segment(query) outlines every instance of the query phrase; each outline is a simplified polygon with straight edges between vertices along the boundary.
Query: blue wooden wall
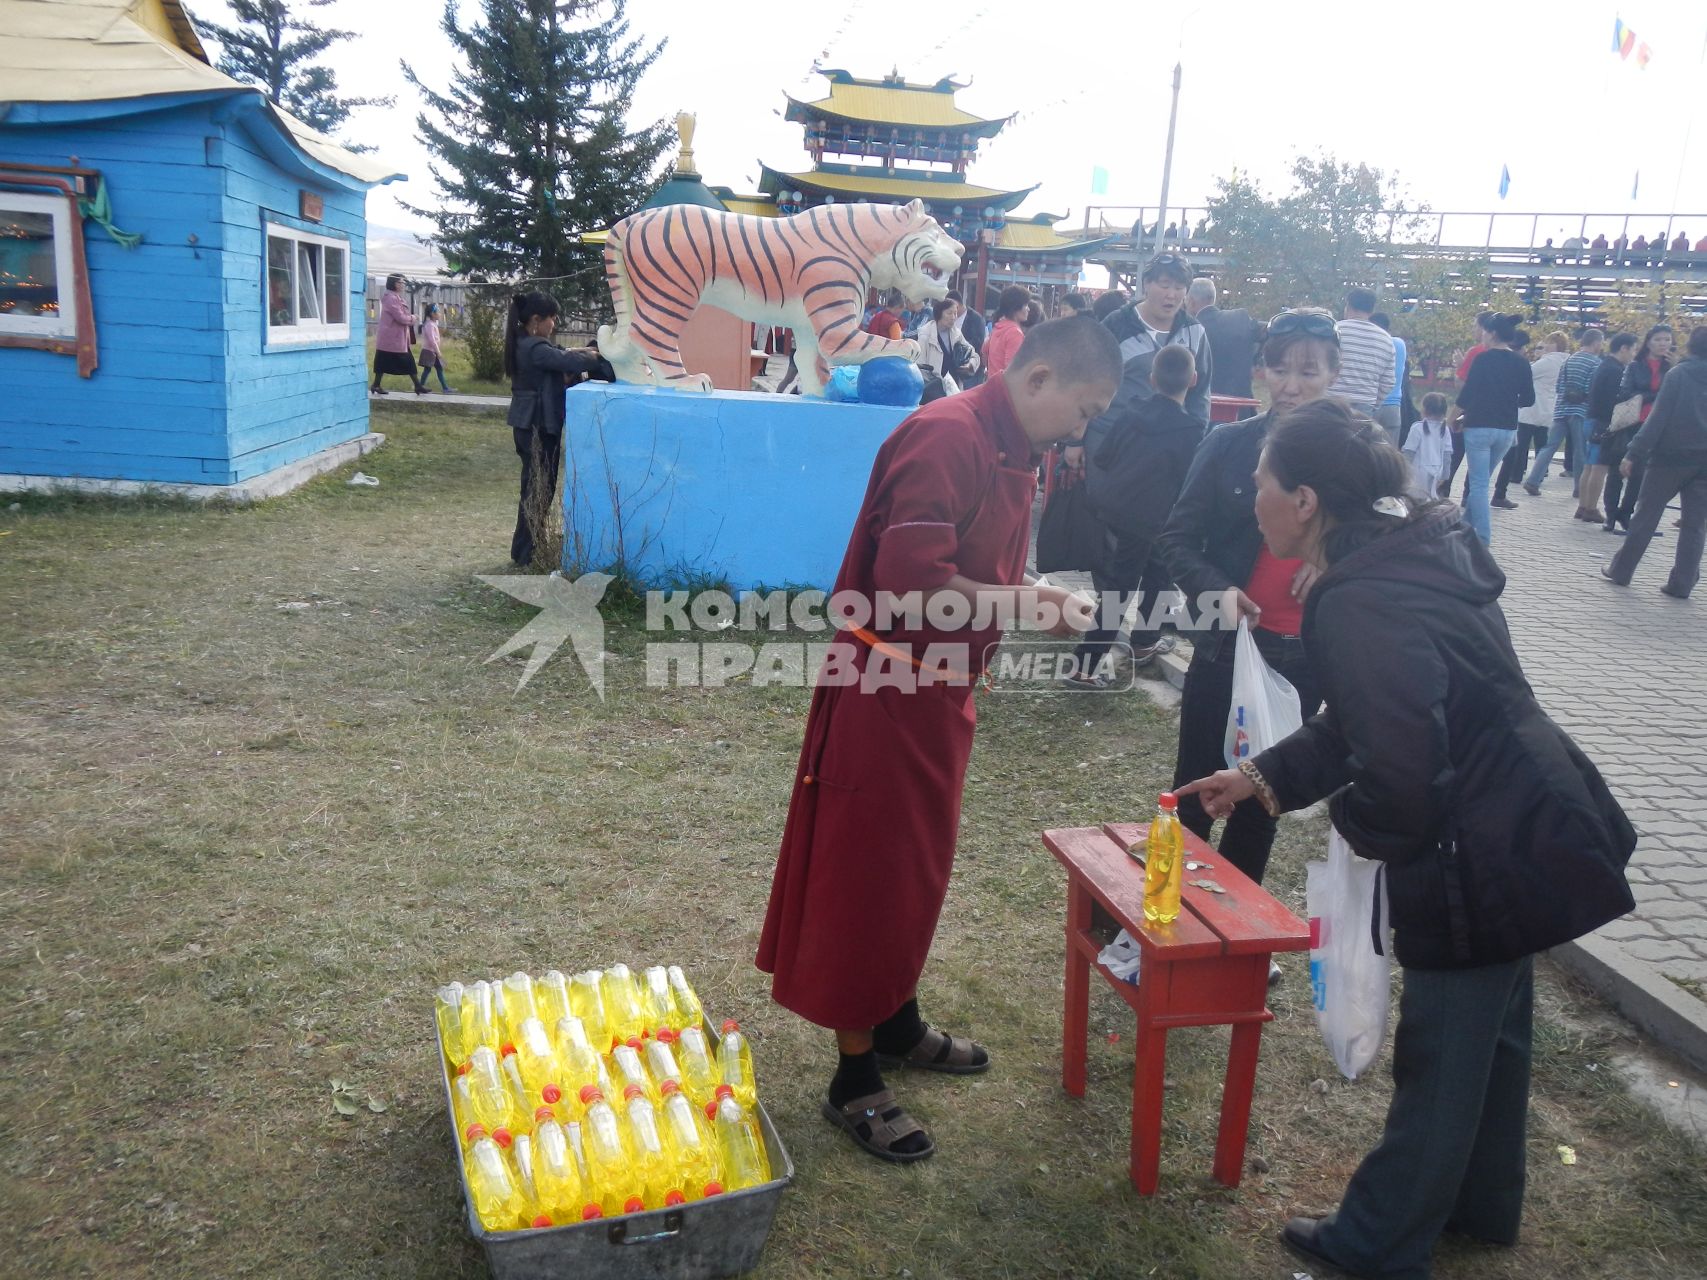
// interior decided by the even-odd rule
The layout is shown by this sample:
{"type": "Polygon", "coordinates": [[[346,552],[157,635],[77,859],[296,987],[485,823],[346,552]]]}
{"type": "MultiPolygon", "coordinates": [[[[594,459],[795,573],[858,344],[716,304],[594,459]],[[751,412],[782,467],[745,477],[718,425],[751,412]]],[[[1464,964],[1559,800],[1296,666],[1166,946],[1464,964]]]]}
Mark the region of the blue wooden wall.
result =
{"type": "Polygon", "coordinates": [[[91,378],[80,378],[74,356],[0,347],[0,473],[217,484],[242,481],[367,431],[360,288],[365,261],[363,193],[282,171],[263,155],[241,120],[220,119],[218,104],[201,104],[70,124],[0,126],[0,161],[96,168],[106,179],[116,226],[145,237],[138,249],[124,250],[91,221],[84,224],[100,364],[91,378]],[[332,346],[267,352],[263,320],[263,219],[310,228],[295,216],[304,187],[324,196],[326,234],[351,236],[351,340],[332,346]]]}

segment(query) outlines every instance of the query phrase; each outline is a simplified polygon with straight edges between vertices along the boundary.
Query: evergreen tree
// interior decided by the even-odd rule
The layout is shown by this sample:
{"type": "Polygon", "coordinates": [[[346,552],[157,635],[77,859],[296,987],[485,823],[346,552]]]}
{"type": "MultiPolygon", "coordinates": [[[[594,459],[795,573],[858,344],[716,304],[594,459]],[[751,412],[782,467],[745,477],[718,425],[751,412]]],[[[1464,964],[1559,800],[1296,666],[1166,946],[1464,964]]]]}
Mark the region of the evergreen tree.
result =
{"type": "Polygon", "coordinates": [[[581,233],[604,229],[641,205],[658,183],[653,172],[671,137],[663,121],[631,131],[627,124],[634,88],[664,47],[630,38],[624,0],[480,0],[481,21],[464,29],[457,21],[456,0],[448,0],[442,26],[462,61],[445,93],[423,83],[406,64],[403,70],[430,110],[418,116],[419,137],[437,161],[429,166],[448,207],[417,211],[437,222],[436,243],[454,270],[480,276],[538,278],[572,309],[607,308],[598,250],[580,244],[581,233]]]}
{"type": "MultiPolygon", "coordinates": [[[[270,100],[318,131],[329,134],[341,127],[356,107],[394,105],[394,98],[358,98],[338,95],[335,72],[310,62],[332,45],[354,37],[355,32],[321,28],[308,18],[293,14],[284,0],[227,0],[238,25],[226,26],[203,21],[200,26],[221,44],[218,69],[233,78],[260,87],[270,100]]],[[[330,5],[334,0],[299,0],[302,7],[312,9],[330,5]]],[[[353,146],[353,150],[372,150],[372,146],[353,146]]]]}

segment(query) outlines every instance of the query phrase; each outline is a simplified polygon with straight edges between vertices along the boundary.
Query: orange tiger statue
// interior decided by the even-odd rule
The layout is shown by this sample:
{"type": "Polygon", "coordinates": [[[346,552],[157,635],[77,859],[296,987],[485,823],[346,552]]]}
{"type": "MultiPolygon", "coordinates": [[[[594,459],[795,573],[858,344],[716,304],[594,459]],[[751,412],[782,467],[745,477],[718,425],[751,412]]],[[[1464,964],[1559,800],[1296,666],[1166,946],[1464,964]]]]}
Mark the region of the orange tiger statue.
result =
{"type": "Polygon", "coordinates": [[[702,300],[761,326],[788,326],[794,331],[800,384],[804,394],[821,394],[832,366],[862,363],[878,356],[900,356],[916,363],[920,350],[913,340],[891,340],[864,332],[861,325],[868,288],[897,289],[914,305],[947,295],[947,279],[960,267],[963,249],[915,200],[902,207],[863,203],[825,205],[785,219],[743,215],[692,205],[660,206],[627,217],[611,228],[604,250],[605,271],[617,321],[598,330],[599,349],[622,381],[710,391],[710,378],[685,370],[679,344],[682,329],[702,300]]]}

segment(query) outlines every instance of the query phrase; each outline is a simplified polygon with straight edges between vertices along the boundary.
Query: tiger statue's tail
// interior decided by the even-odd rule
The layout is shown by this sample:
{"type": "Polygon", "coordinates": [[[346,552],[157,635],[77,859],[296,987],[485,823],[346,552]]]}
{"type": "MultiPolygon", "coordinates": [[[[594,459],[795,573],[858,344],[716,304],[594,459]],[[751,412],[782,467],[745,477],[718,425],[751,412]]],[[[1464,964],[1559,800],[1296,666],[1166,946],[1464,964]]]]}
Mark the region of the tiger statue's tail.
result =
{"type": "MultiPolygon", "coordinates": [[[[635,326],[636,285],[627,268],[627,237],[631,234],[643,237],[651,230],[650,225],[663,210],[647,210],[618,222],[609,232],[604,249],[605,274],[615,313],[615,325],[601,326],[597,334],[599,349],[621,381],[639,384],[666,385],[684,389],[711,390],[710,378],[688,373],[683,364],[679,344],[679,329],[653,336],[645,326],[635,326]]],[[[646,324],[655,329],[668,321],[653,308],[646,324]]]]}

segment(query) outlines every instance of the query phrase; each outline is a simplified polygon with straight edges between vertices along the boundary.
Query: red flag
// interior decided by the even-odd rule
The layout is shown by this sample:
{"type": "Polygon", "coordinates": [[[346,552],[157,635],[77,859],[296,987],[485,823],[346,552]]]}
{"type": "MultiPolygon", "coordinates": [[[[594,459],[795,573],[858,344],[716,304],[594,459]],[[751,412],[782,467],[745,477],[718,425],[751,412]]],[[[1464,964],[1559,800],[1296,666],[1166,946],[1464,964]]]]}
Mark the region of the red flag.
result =
{"type": "Polygon", "coordinates": [[[1650,48],[1646,42],[1639,43],[1636,53],[1636,57],[1639,69],[1645,69],[1651,59],[1651,52],[1650,48]]]}

